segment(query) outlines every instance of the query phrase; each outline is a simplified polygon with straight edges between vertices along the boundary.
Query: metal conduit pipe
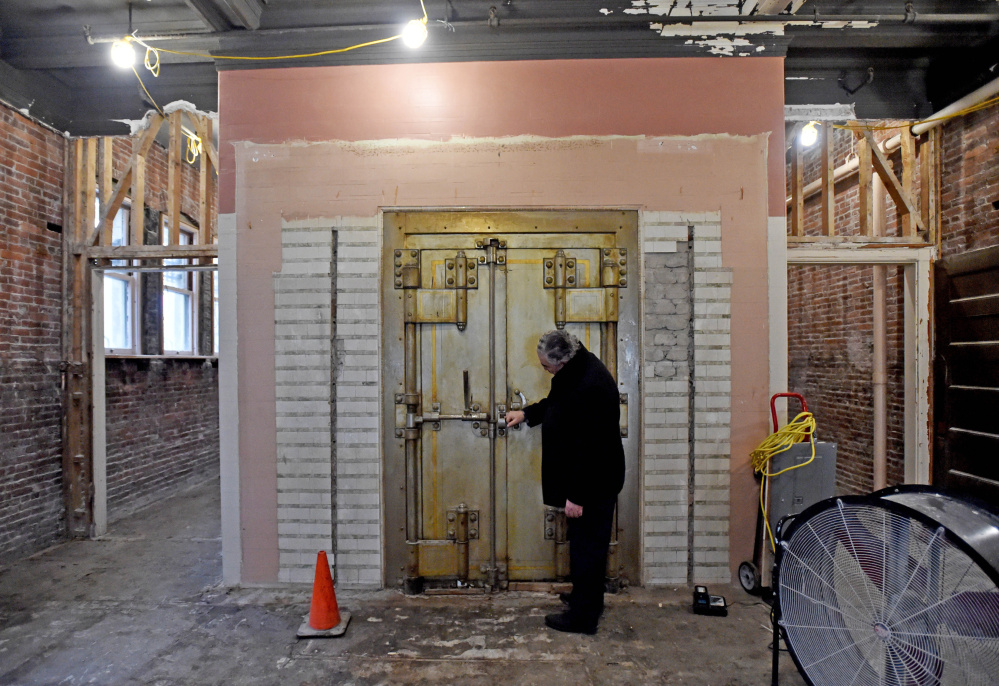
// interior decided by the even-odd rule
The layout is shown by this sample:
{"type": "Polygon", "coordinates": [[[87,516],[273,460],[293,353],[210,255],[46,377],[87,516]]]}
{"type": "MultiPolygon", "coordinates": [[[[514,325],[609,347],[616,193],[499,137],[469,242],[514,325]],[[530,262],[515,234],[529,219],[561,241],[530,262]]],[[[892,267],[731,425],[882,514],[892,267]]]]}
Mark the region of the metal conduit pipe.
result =
{"type": "MultiPolygon", "coordinates": [[[[948,116],[957,112],[985,101],[999,93],[999,78],[997,78],[928,117],[927,120],[933,120],[948,116]]],[[[858,171],[859,161],[855,157],[834,169],[834,184],[858,171]]],[[[925,121],[915,125],[910,129],[913,136],[918,136],[944,123],[943,121],[925,121]]],[[[901,136],[897,135],[878,145],[886,155],[899,148],[901,144],[901,136]]],[[[803,199],[808,199],[821,191],[821,178],[803,187],[803,199]]],[[[792,199],[789,195],[786,199],[786,205],[790,206],[792,199]]]]}
{"type": "MultiPolygon", "coordinates": [[[[887,293],[887,266],[883,264],[873,265],[873,287],[872,332],[873,343],[872,360],[872,393],[873,415],[872,440],[873,466],[873,491],[887,487],[887,348],[886,331],[887,309],[886,297],[887,293]]],[[[872,180],[873,204],[873,223],[872,232],[874,236],[885,236],[887,205],[884,183],[876,173],[872,180]]]]}
{"type": "MultiPolygon", "coordinates": [[[[733,15],[678,17],[647,14],[607,17],[554,18],[550,17],[517,19],[501,17],[498,29],[531,28],[611,28],[634,25],[646,29],[649,24],[680,25],[723,23],[747,24],[770,23],[798,27],[820,27],[827,23],[853,23],[903,25],[917,26],[922,24],[945,25],[967,25],[999,23],[999,13],[949,14],[945,13],[908,15],[848,14],[815,15],[733,15]]],[[[393,31],[401,30],[401,22],[327,26],[209,32],[173,33],[141,35],[135,36],[143,41],[185,40],[190,41],[208,41],[226,38],[260,38],[346,31],[386,30],[393,31]]],[[[456,28],[486,27],[488,21],[485,17],[480,20],[456,21],[448,22],[448,26],[456,28]]],[[[120,39],[122,35],[94,36],[85,31],[85,36],[89,44],[110,43],[120,39]]],[[[432,17],[427,28],[448,29],[432,17]]]]}

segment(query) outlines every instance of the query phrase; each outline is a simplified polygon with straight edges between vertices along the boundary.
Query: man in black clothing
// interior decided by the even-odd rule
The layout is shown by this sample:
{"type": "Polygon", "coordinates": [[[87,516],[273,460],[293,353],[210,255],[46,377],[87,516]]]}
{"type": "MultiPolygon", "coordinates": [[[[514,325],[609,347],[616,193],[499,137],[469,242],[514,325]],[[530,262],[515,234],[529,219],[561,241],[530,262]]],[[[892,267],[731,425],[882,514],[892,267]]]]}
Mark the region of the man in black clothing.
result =
{"type": "Polygon", "coordinates": [[[546,398],[519,411],[509,411],[506,416],[507,426],[511,427],[526,421],[529,426],[542,425],[542,487],[544,504],[555,507],[564,507],[568,522],[572,592],[563,598],[569,606],[567,612],[545,616],[546,625],[561,631],[594,634],[602,611],[606,563],[616,500],[624,481],[625,461],[619,426],[620,408],[617,384],[605,365],[570,333],[556,330],[543,334],[538,345],[538,357],[543,368],[553,375],[550,392],[546,398]]]}

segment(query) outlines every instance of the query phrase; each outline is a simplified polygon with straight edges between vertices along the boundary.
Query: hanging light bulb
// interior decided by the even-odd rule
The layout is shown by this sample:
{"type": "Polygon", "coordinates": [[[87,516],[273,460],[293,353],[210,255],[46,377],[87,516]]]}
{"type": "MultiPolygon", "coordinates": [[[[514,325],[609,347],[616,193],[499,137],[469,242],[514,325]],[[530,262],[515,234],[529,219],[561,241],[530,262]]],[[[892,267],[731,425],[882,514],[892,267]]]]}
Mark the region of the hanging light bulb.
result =
{"type": "Polygon", "coordinates": [[[809,147],[815,144],[818,138],[818,131],[816,126],[816,122],[812,121],[802,128],[800,135],[800,141],[803,146],[809,147]]]}
{"type": "Polygon", "coordinates": [[[136,59],[134,49],[129,39],[121,39],[113,42],[111,48],[111,58],[113,63],[120,68],[131,68],[134,64],[136,59]]]}
{"type": "Polygon", "coordinates": [[[414,19],[407,23],[402,33],[403,42],[410,48],[419,48],[425,41],[428,34],[425,21],[414,19]]]}

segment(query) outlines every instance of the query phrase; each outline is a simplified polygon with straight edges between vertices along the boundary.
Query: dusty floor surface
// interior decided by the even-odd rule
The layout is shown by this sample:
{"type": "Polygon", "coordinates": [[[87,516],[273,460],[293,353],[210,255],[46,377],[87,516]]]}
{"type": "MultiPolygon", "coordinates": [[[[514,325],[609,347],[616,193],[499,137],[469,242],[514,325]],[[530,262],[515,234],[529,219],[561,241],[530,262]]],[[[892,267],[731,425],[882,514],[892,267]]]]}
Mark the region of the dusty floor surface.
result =
{"type": "MultiPolygon", "coordinates": [[[[711,588],[732,602],[727,619],[692,615],[689,589],[650,590],[632,588],[608,599],[608,606],[597,636],[563,635],[545,628],[542,617],[560,606],[551,594],[517,592],[492,596],[405,596],[396,591],[359,592],[337,591],[338,604],[353,615],[346,635],[338,639],[295,640],[295,632],[308,608],[310,589],[224,589],[221,584],[218,484],[213,481],[111,526],[113,532],[102,540],[67,543],[0,569],[0,684],[146,684],[163,685],[253,684],[330,685],[419,684],[487,685],[644,684],[731,686],[770,684],[769,609],[737,588],[711,588]]],[[[787,655],[782,654],[781,686],[804,684],[787,655]]]]}

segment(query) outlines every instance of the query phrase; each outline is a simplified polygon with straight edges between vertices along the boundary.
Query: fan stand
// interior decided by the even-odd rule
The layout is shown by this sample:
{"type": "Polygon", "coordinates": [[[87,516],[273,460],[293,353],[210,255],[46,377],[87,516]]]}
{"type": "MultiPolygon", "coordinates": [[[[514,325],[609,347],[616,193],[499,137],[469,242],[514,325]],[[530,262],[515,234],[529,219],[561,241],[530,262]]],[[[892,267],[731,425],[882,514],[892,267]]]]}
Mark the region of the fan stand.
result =
{"type": "Polygon", "coordinates": [[[773,632],[772,639],[772,673],[771,686],[778,686],[779,678],[779,650],[780,633],[779,629],[780,611],[779,603],[776,593],[773,594],[772,627],[773,632]]]}

